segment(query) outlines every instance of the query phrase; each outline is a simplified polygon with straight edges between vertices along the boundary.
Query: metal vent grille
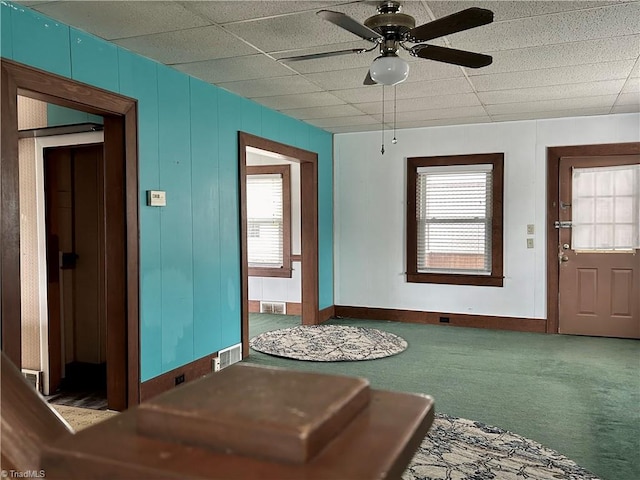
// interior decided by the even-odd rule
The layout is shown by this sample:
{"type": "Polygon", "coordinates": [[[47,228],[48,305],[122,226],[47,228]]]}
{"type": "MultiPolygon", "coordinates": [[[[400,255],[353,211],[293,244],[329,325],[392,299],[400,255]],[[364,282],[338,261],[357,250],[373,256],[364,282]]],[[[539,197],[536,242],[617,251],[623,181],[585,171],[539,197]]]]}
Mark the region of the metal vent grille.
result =
{"type": "Polygon", "coordinates": [[[260,313],[279,314],[286,314],[286,302],[266,302],[260,301],[260,313]]]}
{"type": "Polygon", "coordinates": [[[42,393],[42,371],[39,371],[27,369],[22,369],[23,374],[27,380],[38,392],[42,393]]]}
{"type": "Polygon", "coordinates": [[[218,371],[242,360],[242,345],[241,343],[220,351],[214,363],[214,371],[218,371]]]}

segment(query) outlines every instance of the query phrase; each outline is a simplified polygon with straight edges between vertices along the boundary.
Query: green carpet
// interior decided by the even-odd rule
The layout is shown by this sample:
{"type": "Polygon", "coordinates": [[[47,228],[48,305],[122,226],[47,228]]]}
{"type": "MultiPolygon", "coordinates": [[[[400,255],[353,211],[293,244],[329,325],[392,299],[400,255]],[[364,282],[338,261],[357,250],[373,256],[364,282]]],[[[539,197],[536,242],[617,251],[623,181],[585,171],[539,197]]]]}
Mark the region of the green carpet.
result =
{"type": "MultiPolygon", "coordinates": [[[[409,342],[409,348],[399,355],[371,361],[328,363],[295,361],[270,356],[252,351],[246,362],[317,372],[360,376],[369,379],[373,388],[426,393],[435,397],[437,412],[480,421],[517,433],[558,451],[605,480],[640,480],[640,341],[629,340],[540,334],[362,320],[338,319],[327,323],[379,328],[403,337],[409,342]]],[[[250,338],[265,331],[299,325],[300,317],[262,314],[250,314],[250,338]]]]}

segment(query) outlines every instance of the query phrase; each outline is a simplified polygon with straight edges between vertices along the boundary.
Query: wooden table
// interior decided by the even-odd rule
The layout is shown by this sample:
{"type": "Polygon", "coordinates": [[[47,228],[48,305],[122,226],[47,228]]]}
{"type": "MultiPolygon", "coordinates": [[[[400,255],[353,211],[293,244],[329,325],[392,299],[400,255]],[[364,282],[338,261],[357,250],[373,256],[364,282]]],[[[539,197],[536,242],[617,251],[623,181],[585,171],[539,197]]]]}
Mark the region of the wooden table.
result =
{"type": "Polygon", "coordinates": [[[427,396],[374,390],[362,379],[235,364],[222,371],[177,388],[97,425],[47,446],[43,451],[42,464],[48,479],[217,479],[338,480],[400,478],[433,421],[433,400],[427,396]]]}

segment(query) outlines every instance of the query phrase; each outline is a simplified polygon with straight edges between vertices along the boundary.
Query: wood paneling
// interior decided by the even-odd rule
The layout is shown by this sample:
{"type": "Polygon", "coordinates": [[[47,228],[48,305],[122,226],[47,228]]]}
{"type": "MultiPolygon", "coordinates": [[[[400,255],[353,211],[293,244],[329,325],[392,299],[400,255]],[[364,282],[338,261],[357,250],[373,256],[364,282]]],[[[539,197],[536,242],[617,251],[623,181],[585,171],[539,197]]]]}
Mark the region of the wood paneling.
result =
{"type": "Polygon", "coordinates": [[[346,306],[341,306],[335,305],[335,315],[339,317],[376,320],[387,320],[407,323],[432,324],[491,329],[544,333],[546,324],[545,319],[537,319],[480,315],[474,315],[440,312],[415,311],[407,310],[362,307],[346,306]],[[447,319],[447,322],[441,322],[442,318],[447,319]]]}

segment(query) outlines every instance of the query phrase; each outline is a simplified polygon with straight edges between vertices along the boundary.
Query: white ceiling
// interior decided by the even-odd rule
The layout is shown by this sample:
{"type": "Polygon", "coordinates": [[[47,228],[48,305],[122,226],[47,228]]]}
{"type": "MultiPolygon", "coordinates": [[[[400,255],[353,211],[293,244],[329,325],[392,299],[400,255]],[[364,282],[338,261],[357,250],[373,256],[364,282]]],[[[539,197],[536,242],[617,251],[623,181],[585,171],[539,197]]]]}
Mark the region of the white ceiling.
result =
{"type": "MultiPolygon", "coordinates": [[[[379,129],[382,119],[382,86],[362,86],[368,66],[377,54],[350,55],[280,64],[276,59],[296,55],[370,46],[367,42],[318,17],[315,12],[323,7],[342,12],[361,22],[375,13],[376,1],[351,2],[290,0],[246,1],[28,1],[18,2],[63,22],[113,42],[118,45],[331,132],[340,133],[379,129]]],[[[436,44],[493,55],[493,65],[476,70],[405,56],[411,67],[408,81],[397,86],[396,128],[400,128],[633,112],[640,112],[640,1],[442,1],[416,0],[403,2],[403,12],[414,16],[418,25],[472,6],[487,8],[495,13],[495,23],[429,42],[436,44]]],[[[393,87],[385,87],[385,123],[391,129],[393,117],[393,87]]]]}

